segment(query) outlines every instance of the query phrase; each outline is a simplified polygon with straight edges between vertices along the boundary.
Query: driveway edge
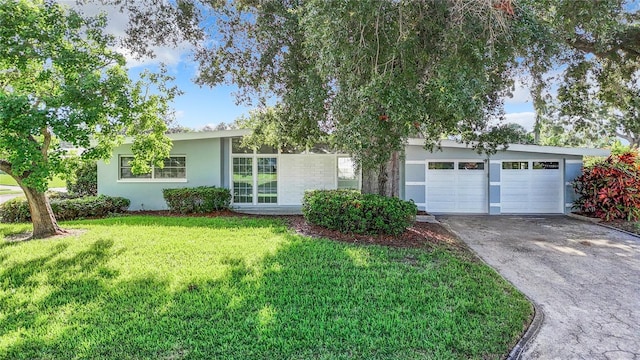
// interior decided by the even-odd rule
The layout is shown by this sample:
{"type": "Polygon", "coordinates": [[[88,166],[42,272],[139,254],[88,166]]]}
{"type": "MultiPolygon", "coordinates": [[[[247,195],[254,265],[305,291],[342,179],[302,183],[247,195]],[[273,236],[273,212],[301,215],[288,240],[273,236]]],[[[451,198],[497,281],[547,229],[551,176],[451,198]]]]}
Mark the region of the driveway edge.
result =
{"type": "Polygon", "coordinates": [[[532,305],[534,310],[534,316],[526,331],[524,333],[520,339],[512,349],[506,359],[507,360],[516,360],[520,359],[523,353],[526,349],[529,344],[535,337],[538,333],[543,323],[544,319],[544,314],[537,304],[525,295],[532,305]]]}
{"type": "MultiPolygon", "coordinates": [[[[538,305],[534,301],[507,279],[496,269],[487,263],[478,253],[465,243],[466,247],[470,251],[487,266],[491,268],[504,280],[520,291],[528,301],[532,304],[534,312],[533,318],[521,337],[508,354],[505,360],[519,360],[529,344],[535,337],[538,333],[544,321],[544,313],[538,305]]],[[[440,224],[457,237],[460,241],[464,242],[459,234],[455,231],[445,222],[440,221],[440,224]]]]}

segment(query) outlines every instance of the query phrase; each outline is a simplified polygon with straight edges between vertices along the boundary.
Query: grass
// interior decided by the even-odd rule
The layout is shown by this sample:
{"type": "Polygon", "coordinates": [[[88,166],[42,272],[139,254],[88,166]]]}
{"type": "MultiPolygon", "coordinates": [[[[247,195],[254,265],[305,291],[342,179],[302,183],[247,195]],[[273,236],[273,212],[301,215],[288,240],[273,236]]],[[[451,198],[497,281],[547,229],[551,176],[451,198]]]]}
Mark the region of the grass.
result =
{"type": "MultiPolygon", "coordinates": [[[[17,184],[15,180],[10,176],[6,174],[0,174],[0,185],[13,186],[17,186],[17,184]]],[[[61,179],[62,178],[55,176],[49,183],[49,188],[62,188],[66,187],[66,183],[65,180],[61,179]]]]}
{"type": "MultiPolygon", "coordinates": [[[[489,268],[473,258],[441,249],[403,249],[375,246],[361,246],[295,236],[278,220],[250,218],[172,218],[132,216],[62,224],[69,229],[83,229],[83,234],[56,239],[22,242],[0,242],[0,358],[182,359],[401,359],[432,358],[440,359],[503,358],[518,338],[533,310],[525,298],[489,268]]],[[[0,238],[30,230],[29,224],[0,226],[0,238]]]]}

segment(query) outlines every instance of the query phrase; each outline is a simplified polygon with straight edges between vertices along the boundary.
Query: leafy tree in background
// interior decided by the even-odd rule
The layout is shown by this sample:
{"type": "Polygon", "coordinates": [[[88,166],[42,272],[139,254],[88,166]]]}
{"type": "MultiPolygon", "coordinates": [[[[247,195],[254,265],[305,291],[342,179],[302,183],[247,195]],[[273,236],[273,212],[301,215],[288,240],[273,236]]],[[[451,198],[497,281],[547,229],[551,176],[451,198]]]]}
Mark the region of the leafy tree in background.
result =
{"type": "MultiPolygon", "coordinates": [[[[537,112],[546,118],[547,130],[551,130],[551,141],[566,141],[570,144],[599,144],[604,139],[613,140],[616,136],[626,140],[635,147],[640,146],[640,28],[638,24],[640,13],[637,2],[620,0],[606,1],[541,0],[531,1],[522,1],[522,6],[528,9],[548,32],[547,50],[544,57],[531,60],[537,65],[534,76],[538,81],[535,103],[537,112]],[[558,98],[542,97],[541,87],[551,87],[556,81],[542,81],[542,73],[560,68],[561,64],[563,69],[559,79],[558,98]],[[568,134],[562,134],[561,129],[566,129],[568,134]]],[[[541,130],[543,123],[539,122],[536,130],[541,130]]]]}
{"type": "Polygon", "coordinates": [[[135,137],[132,149],[136,157],[132,165],[136,172],[148,172],[152,163],[162,167],[162,161],[169,153],[171,143],[164,133],[167,128],[163,119],[168,112],[167,103],[176,91],[163,85],[167,77],[162,74],[147,74],[143,80],[134,82],[127,76],[124,57],[112,50],[113,39],[102,32],[106,22],[104,17],[85,18],[55,2],[2,0],[0,4],[0,169],[14,178],[23,190],[28,200],[33,224],[33,238],[42,238],[63,232],[57,224],[45,193],[48,179],[65,170],[62,150],[54,138],[85,150],[82,156],[88,159],[106,159],[126,135],[135,137]]]}

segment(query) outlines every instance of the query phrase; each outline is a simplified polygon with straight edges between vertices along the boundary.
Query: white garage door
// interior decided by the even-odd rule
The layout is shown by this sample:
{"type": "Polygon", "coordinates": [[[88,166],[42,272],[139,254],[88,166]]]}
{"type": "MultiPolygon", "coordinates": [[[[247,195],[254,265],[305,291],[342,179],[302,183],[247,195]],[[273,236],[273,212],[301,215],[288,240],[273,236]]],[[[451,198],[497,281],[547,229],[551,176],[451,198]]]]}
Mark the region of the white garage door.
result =
{"type": "Polygon", "coordinates": [[[532,214],[541,213],[562,213],[563,192],[561,160],[546,160],[544,161],[506,161],[502,163],[500,183],[501,195],[501,213],[528,213],[532,214]]]}
{"type": "Polygon", "coordinates": [[[488,201],[488,182],[487,167],[484,162],[475,160],[469,161],[458,160],[454,161],[434,161],[428,160],[426,172],[426,211],[436,213],[486,213],[488,201]]]}

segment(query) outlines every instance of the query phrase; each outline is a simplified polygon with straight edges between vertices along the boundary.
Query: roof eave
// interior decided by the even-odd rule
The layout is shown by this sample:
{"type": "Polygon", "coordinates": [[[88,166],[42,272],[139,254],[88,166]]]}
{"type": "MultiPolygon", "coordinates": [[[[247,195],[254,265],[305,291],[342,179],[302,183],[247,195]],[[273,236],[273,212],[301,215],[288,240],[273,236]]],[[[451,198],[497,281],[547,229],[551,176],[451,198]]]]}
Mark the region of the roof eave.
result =
{"type": "MultiPolygon", "coordinates": [[[[583,148],[556,147],[554,146],[528,145],[522,144],[510,144],[506,147],[499,147],[499,150],[506,151],[511,151],[537,153],[542,153],[566,155],[585,156],[606,156],[610,155],[610,150],[605,149],[583,148]]],[[[441,140],[441,146],[444,148],[471,148],[471,146],[466,144],[457,142],[453,140],[444,139],[446,140],[441,140]]],[[[423,146],[425,143],[424,139],[412,138],[408,140],[408,145],[414,145],[423,146]]]]}

